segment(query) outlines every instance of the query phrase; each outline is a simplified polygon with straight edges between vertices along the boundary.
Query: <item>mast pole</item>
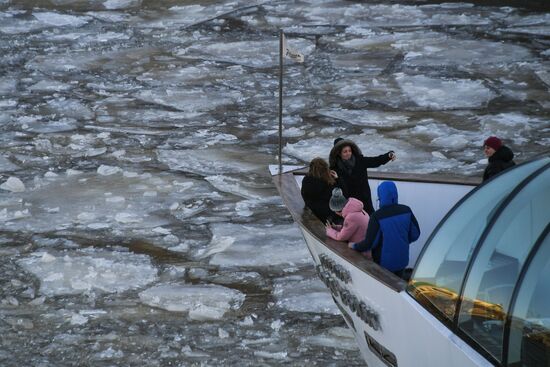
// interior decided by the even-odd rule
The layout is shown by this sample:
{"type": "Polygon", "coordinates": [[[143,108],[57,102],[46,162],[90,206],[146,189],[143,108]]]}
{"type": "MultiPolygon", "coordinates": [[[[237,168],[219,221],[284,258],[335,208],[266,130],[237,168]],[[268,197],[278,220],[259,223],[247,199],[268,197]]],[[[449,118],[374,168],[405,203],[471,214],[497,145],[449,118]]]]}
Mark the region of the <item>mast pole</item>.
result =
{"type": "Polygon", "coordinates": [[[279,66],[279,137],[278,156],[279,170],[279,174],[282,174],[282,131],[283,127],[282,120],[283,109],[282,105],[283,101],[282,93],[283,89],[283,61],[284,53],[283,55],[284,34],[282,29],[280,29],[280,40],[279,45],[280,43],[279,66]]]}

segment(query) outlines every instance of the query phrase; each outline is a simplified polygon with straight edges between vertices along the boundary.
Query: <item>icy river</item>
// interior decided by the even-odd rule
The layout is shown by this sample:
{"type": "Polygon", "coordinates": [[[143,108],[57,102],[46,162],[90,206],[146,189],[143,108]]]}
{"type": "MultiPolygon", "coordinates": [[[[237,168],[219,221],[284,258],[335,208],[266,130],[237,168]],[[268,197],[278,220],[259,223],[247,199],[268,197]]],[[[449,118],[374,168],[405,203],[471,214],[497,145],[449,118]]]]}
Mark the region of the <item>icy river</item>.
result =
{"type": "Polygon", "coordinates": [[[550,13],[507,6],[484,6],[467,3],[315,1],[41,0],[0,0],[0,366],[238,366],[305,365],[334,366],[364,365],[353,338],[321,282],[316,278],[307,248],[271,183],[267,168],[277,154],[278,30],[284,28],[291,46],[306,55],[303,65],[286,61],[284,92],[284,163],[305,164],[316,155],[326,157],[335,136],[353,138],[368,156],[395,150],[399,158],[382,169],[404,172],[480,175],[485,163],[480,145],[486,136],[497,134],[514,150],[518,163],[547,151],[550,143],[550,13]]]}

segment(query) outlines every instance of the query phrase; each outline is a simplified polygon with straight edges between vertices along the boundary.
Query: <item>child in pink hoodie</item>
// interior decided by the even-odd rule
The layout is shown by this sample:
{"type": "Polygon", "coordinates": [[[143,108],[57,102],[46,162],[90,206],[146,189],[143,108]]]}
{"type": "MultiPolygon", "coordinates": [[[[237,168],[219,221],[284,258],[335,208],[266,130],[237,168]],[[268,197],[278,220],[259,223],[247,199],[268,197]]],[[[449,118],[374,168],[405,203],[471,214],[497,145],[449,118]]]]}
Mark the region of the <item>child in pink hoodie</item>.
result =
{"type": "Polygon", "coordinates": [[[334,188],[331,199],[329,203],[330,209],[340,215],[344,218],[344,222],[342,226],[334,226],[330,224],[327,224],[326,229],[326,235],[331,238],[340,241],[347,241],[353,243],[364,240],[369,220],[369,216],[363,209],[363,203],[359,200],[355,198],[350,198],[346,200],[340,188],[334,188]]]}

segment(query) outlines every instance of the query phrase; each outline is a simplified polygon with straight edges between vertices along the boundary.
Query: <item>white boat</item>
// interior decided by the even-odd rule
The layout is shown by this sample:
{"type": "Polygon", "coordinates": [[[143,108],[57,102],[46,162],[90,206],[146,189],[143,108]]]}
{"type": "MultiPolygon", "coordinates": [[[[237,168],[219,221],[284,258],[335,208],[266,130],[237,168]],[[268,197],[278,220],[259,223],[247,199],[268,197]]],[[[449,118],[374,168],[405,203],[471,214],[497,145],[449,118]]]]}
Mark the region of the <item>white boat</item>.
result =
{"type": "Polygon", "coordinates": [[[409,281],[402,279],[347,247],[345,243],[326,238],[324,225],[306,208],[300,194],[300,185],[306,170],[283,166],[279,175],[279,166],[270,166],[274,181],[286,206],[303,234],[321,280],[327,285],[349,328],[354,332],[357,343],[368,366],[431,366],[462,367],[475,366],[550,367],[550,157],[546,156],[517,166],[501,174],[483,185],[472,179],[370,172],[371,187],[375,192],[378,182],[391,179],[397,184],[400,202],[411,207],[421,227],[422,235],[411,247],[410,267],[413,271],[409,281]]]}

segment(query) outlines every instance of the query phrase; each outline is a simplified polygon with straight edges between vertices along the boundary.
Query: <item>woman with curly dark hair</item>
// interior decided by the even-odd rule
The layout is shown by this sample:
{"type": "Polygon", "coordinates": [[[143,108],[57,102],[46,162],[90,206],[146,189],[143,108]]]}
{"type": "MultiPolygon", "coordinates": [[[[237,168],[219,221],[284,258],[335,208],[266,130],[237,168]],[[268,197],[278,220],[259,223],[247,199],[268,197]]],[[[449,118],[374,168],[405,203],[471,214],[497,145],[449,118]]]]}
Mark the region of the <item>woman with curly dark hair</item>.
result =
{"type": "Polygon", "coordinates": [[[340,179],[340,183],[344,194],[347,198],[353,197],[358,199],[363,202],[364,210],[370,215],[375,211],[372,203],[371,194],[368,178],[367,168],[373,168],[378,167],[396,159],[395,153],[391,151],[381,155],[373,157],[367,157],[363,156],[361,151],[353,141],[345,139],[337,138],[329,156],[330,169],[335,171],[340,179]]]}
{"type": "Polygon", "coordinates": [[[324,223],[335,219],[334,213],[329,209],[329,203],[332,193],[333,188],[338,186],[338,177],[336,173],[330,170],[327,162],[323,158],[316,157],[310,162],[309,169],[302,182],[301,193],[306,206],[311,209],[314,214],[318,218],[324,223]]]}

